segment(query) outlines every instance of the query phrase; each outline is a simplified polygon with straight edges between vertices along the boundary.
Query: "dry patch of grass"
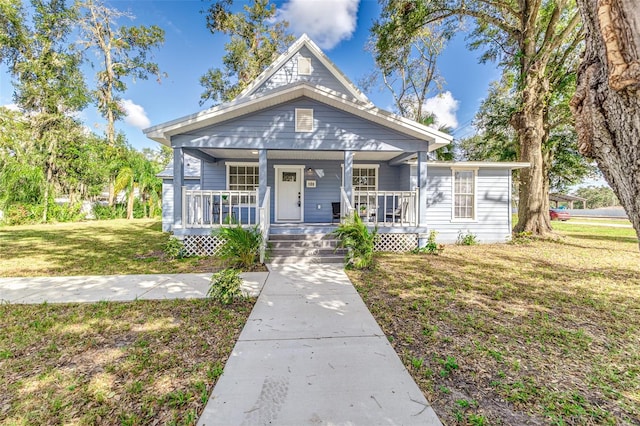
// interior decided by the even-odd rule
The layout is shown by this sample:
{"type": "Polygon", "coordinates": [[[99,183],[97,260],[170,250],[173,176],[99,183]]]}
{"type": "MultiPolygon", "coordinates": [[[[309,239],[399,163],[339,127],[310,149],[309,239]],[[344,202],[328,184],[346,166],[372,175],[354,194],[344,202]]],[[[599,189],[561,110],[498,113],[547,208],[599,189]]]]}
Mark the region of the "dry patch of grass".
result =
{"type": "Polygon", "coordinates": [[[172,259],[166,256],[163,250],[170,235],[161,232],[161,223],[157,220],[141,219],[132,221],[124,220],[92,221],[86,222],[0,227],[0,277],[51,276],[134,274],[213,272],[220,269],[219,260],[207,258],[172,259]]]}
{"type": "Polygon", "coordinates": [[[94,304],[34,305],[0,305],[0,390],[0,424],[195,424],[250,312],[253,302],[246,299],[224,307],[208,299],[171,301],[139,301],[128,303],[101,302],[94,304]]]}
{"type": "Polygon", "coordinates": [[[448,246],[440,256],[420,254],[385,254],[378,257],[378,267],[372,271],[350,271],[349,275],[410,372],[442,419],[449,424],[640,424],[640,258],[637,240],[632,229],[579,226],[563,223],[555,225],[565,236],[557,241],[538,241],[521,245],[448,246]]]}

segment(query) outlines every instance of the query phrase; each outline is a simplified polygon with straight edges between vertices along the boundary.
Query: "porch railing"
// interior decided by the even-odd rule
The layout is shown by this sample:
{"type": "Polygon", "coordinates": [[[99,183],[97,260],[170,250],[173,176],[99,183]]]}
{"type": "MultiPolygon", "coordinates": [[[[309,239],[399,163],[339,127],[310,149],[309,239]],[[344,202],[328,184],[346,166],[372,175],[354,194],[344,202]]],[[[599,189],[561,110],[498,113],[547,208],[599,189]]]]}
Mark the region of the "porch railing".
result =
{"type": "Polygon", "coordinates": [[[257,199],[258,195],[257,191],[207,190],[190,190],[183,187],[183,209],[182,213],[184,228],[203,228],[216,227],[232,223],[238,223],[244,225],[254,225],[258,223],[257,199]]]}
{"type": "Polygon", "coordinates": [[[340,219],[341,221],[345,218],[352,217],[354,210],[351,201],[345,191],[343,186],[341,188],[340,207],[341,217],[340,219]]]}
{"type": "Polygon", "coordinates": [[[354,191],[353,200],[353,207],[364,221],[378,225],[387,226],[418,226],[418,190],[413,191],[354,191]]]}
{"type": "Polygon", "coordinates": [[[264,198],[261,203],[259,209],[259,216],[258,220],[259,228],[262,238],[259,257],[260,257],[260,263],[264,263],[268,237],[269,236],[270,222],[270,187],[267,187],[264,198]]]}

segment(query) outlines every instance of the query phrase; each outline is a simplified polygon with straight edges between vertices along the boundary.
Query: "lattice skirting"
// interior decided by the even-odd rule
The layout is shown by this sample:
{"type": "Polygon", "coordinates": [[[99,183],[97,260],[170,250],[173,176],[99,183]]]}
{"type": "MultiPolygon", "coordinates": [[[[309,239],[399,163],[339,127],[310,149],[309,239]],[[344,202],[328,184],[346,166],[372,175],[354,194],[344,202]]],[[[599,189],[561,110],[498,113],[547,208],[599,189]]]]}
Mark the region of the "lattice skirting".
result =
{"type": "MultiPolygon", "coordinates": [[[[374,248],[375,251],[389,252],[405,252],[410,251],[416,248],[418,244],[418,234],[412,233],[378,233],[374,248]]],[[[186,235],[182,240],[186,253],[190,255],[203,256],[216,256],[223,243],[221,239],[215,236],[209,235],[186,235]]]]}
{"type": "Polygon", "coordinates": [[[183,237],[182,243],[187,254],[198,256],[212,256],[217,255],[219,250],[223,243],[222,239],[218,238],[217,236],[207,235],[188,235],[183,237]]]}
{"type": "Polygon", "coordinates": [[[418,247],[418,234],[412,233],[378,233],[374,247],[374,251],[397,252],[408,252],[418,247]]]}

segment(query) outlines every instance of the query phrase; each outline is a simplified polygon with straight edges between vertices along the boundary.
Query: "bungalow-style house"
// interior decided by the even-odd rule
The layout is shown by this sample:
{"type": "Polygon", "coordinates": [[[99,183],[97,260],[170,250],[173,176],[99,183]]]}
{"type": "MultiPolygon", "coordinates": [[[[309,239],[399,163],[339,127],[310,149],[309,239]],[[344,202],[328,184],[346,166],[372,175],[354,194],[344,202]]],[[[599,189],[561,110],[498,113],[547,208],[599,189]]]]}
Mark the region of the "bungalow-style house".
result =
{"type": "MultiPolygon", "coordinates": [[[[231,222],[259,227],[267,239],[281,234],[310,236],[330,232],[343,217],[356,213],[379,234],[377,250],[404,251],[424,244],[431,230],[438,231],[437,242],[455,242],[460,234],[473,233],[482,243],[503,242],[511,237],[511,170],[529,166],[525,163],[481,162],[443,162],[430,160],[430,153],[450,143],[452,136],[378,108],[370,102],[307,36],[303,35],[250,85],[233,100],[210,109],[146,129],[145,134],[150,138],[174,149],[173,167],[164,171],[163,229],[184,240],[186,249],[199,254],[214,253],[220,242],[210,232],[231,222]],[[186,167],[185,158],[199,161],[198,180],[191,179],[195,174],[186,167]]],[[[321,250],[315,249],[298,254],[315,255],[321,250]]]]}

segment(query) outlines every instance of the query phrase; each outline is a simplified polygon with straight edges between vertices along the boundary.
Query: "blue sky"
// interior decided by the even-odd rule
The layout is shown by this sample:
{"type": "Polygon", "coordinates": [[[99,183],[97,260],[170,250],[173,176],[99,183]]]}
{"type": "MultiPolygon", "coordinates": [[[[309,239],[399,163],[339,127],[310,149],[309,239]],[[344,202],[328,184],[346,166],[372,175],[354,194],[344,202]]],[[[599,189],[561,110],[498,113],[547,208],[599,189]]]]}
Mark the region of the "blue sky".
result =
{"type": "MultiPolygon", "coordinates": [[[[168,76],[159,83],[154,79],[128,82],[128,90],[122,97],[129,116],[116,127],[125,133],[130,144],[139,149],[157,147],[156,143],[146,138],[142,132],[144,128],[205,109],[199,105],[201,89],[199,79],[208,68],[220,66],[226,40],[223,36],[210,34],[205,25],[205,15],[201,12],[210,2],[199,0],[112,0],[108,4],[120,10],[128,11],[137,17],[134,21],[122,20],[122,25],[158,25],[166,31],[165,43],[154,55],[154,59],[168,76]]],[[[372,23],[380,13],[377,0],[280,0],[276,2],[280,14],[290,22],[292,30],[297,37],[305,32],[318,44],[335,64],[355,83],[371,71],[374,65],[371,57],[364,49],[372,23]]],[[[432,102],[441,121],[454,127],[454,135],[459,138],[472,132],[471,121],[481,101],[485,96],[490,82],[499,78],[499,71],[492,65],[478,65],[479,52],[468,51],[462,33],[451,42],[439,60],[438,67],[446,82],[443,89],[450,93],[432,102]]],[[[91,106],[81,113],[82,120],[97,133],[103,133],[104,121],[91,106]]],[[[5,72],[0,74],[0,105],[11,105],[13,89],[5,72]]],[[[376,105],[385,109],[391,109],[392,101],[389,93],[378,91],[366,93],[376,105]]],[[[88,85],[94,84],[92,68],[86,67],[88,85]]],[[[235,8],[244,3],[236,0],[235,8]]]]}

